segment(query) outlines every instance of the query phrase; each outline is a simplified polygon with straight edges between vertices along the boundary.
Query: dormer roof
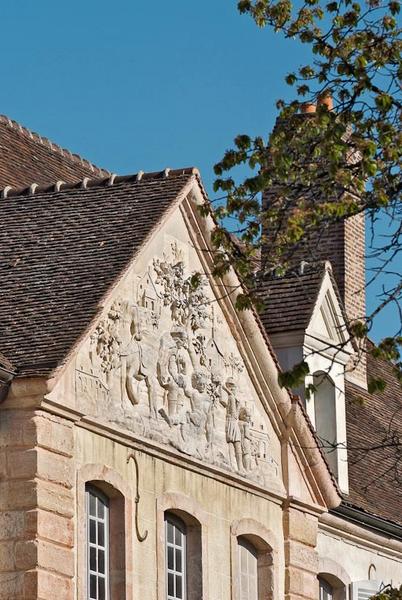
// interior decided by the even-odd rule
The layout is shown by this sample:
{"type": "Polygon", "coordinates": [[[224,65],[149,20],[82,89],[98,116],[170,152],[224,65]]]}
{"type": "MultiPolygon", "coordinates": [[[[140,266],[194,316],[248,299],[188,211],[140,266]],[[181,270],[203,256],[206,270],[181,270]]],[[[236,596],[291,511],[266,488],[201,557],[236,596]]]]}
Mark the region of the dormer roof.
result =
{"type": "Polygon", "coordinates": [[[347,319],[336,282],[329,261],[324,261],[310,266],[306,263],[302,263],[300,271],[289,273],[284,276],[268,278],[262,281],[260,295],[264,305],[261,315],[261,319],[269,335],[273,337],[283,334],[300,335],[300,339],[304,338],[305,333],[315,324],[313,319],[318,304],[330,302],[328,291],[330,291],[337,315],[331,314],[332,310],[323,311],[323,324],[324,334],[328,337],[334,336],[334,331],[330,329],[335,323],[329,323],[328,317],[336,318],[339,322],[337,328],[346,326],[347,319]],[[323,290],[325,279],[330,283],[325,286],[328,290],[323,290]]]}
{"type": "Polygon", "coordinates": [[[269,334],[299,331],[306,330],[311,319],[314,308],[325,273],[325,266],[321,263],[312,268],[308,268],[301,272],[294,272],[281,276],[264,279],[261,284],[261,294],[264,304],[264,308],[261,314],[261,319],[269,334]]]}

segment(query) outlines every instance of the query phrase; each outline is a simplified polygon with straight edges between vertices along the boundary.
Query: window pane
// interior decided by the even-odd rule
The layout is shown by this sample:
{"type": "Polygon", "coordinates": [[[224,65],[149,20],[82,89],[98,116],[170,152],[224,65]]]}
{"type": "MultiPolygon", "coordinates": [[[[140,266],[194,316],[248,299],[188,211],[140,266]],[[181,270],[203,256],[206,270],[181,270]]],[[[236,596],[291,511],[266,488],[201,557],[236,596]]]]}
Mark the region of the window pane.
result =
{"type": "Polygon", "coordinates": [[[167,563],[168,569],[173,570],[174,568],[174,548],[169,546],[168,549],[168,555],[167,553],[168,559],[167,563]]]}
{"type": "Polygon", "coordinates": [[[249,595],[251,599],[257,598],[257,590],[256,579],[252,577],[250,577],[249,580],[249,595]]]}
{"type": "Polygon", "coordinates": [[[167,522],[167,540],[169,543],[173,543],[174,541],[174,530],[173,525],[169,522],[167,522]]]}
{"type": "Polygon", "coordinates": [[[182,544],[182,535],[178,527],[175,527],[175,544],[179,546],[183,545],[182,544]]]}
{"type": "Polygon", "coordinates": [[[173,597],[174,593],[174,576],[172,573],[168,573],[168,595],[173,597]]]}
{"type": "Polygon", "coordinates": [[[103,578],[99,578],[98,582],[99,588],[99,594],[98,596],[99,600],[105,600],[105,581],[103,578]]]}
{"type": "Polygon", "coordinates": [[[106,573],[105,572],[105,554],[103,550],[99,550],[98,557],[98,572],[102,574],[106,573]]]}
{"type": "Polygon", "coordinates": [[[96,549],[93,547],[91,547],[90,550],[90,570],[92,571],[96,571],[96,549]]]}
{"type": "Polygon", "coordinates": [[[105,537],[104,532],[105,534],[104,525],[102,522],[98,522],[98,545],[103,547],[105,543],[105,537]]]}
{"type": "Polygon", "coordinates": [[[98,518],[104,519],[105,511],[105,507],[103,503],[98,499],[98,518]]]}
{"type": "Polygon", "coordinates": [[[248,570],[247,551],[243,546],[240,546],[240,565],[241,573],[247,574],[248,570]]]}
{"type": "Polygon", "coordinates": [[[320,579],[319,582],[320,596],[320,600],[333,600],[333,590],[332,586],[322,579],[320,579]]]}
{"type": "Polygon", "coordinates": [[[258,557],[257,552],[255,549],[247,540],[239,539],[238,544],[238,549],[240,572],[240,596],[241,600],[258,600],[258,578],[257,567],[258,557]]]}
{"type": "Polygon", "coordinates": [[[175,553],[176,561],[175,567],[176,571],[181,573],[182,571],[182,550],[180,549],[176,549],[175,553]]]}
{"type": "Polygon", "coordinates": [[[182,576],[178,576],[180,575],[176,576],[176,598],[178,599],[182,599],[183,597],[183,593],[182,576]]]}
{"type": "Polygon", "coordinates": [[[90,494],[89,497],[89,514],[93,516],[96,516],[96,497],[92,494],[90,494]]]}
{"type": "Polygon", "coordinates": [[[97,579],[95,575],[90,575],[90,598],[96,600],[97,598],[97,579]]]}
{"type": "Polygon", "coordinates": [[[95,544],[96,542],[96,521],[95,521],[91,519],[89,522],[89,540],[90,542],[95,544]]]}
{"type": "Polygon", "coordinates": [[[246,574],[242,574],[241,577],[241,599],[244,600],[248,600],[248,578],[246,574]]]}

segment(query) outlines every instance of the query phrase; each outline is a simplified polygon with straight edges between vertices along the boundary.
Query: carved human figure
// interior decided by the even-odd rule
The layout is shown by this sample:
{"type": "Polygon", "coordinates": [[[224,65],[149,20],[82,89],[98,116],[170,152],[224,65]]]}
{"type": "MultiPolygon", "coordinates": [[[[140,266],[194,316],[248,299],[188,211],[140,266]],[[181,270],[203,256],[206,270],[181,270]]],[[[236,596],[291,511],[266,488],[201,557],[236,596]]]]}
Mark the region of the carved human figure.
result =
{"type": "Polygon", "coordinates": [[[191,388],[187,387],[184,390],[185,394],[190,400],[191,411],[188,412],[188,417],[189,421],[198,428],[200,434],[206,434],[207,417],[209,413],[211,403],[211,399],[207,391],[207,385],[208,381],[206,373],[200,370],[195,370],[191,376],[191,388]]]}
{"type": "Polygon", "coordinates": [[[241,436],[242,464],[246,472],[251,470],[252,443],[252,440],[250,428],[251,416],[250,412],[244,405],[239,412],[239,424],[241,436]]]}
{"type": "Polygon", "coordinates": [[[144,381],[146,385],[148,396],[150,413],[152,417],[156,418],[157,414],[157,402],[158,382],[156,374],[157,372],[157,364],[156,341],[155,336],[147,326],[147,310],[138,306],[133,306],[130,312],[131,317],[130,322],[130,329],[132,337],[128,347],[125,352],[126,356],[126,388],[127,394],[131,402],[135,405],[139,403],[139,397],[137,391],[136,381],[144,381]]]}
{"type": "Polygon", "coordinates": [[[179,326],[174,326],[169,334],[162,337],[160,345],[158,364],[158,377],[160,385],[166,390],[165,406],[158,411],[167,421],[171,423],[173,417],[182,411],[184,404],[184,389],[187,385],[187,380],[193,367],[193,356],[189,349],[188,338],[185,329],[179,326]],[[166,416],[170,417],[169,421],[166,416]]]}
{"type": "Polygon", "coordinates": [[[233,467],[242,472],[242,458],[241,435],[239,423],[240,402],[237,395],[237,386],[232,378],[228,378],[225,384],[225,390],[228,396],[226,404],[226,440],[229,445],[229,449],[230,461],[233,467]]]}

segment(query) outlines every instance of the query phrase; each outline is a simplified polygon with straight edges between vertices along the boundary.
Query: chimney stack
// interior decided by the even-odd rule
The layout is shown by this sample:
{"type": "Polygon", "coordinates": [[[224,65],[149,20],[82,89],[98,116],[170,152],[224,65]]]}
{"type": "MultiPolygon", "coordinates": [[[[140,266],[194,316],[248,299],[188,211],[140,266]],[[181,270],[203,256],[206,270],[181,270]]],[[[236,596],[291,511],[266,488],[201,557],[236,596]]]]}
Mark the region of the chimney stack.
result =
{"type": "MultiPolygon", "coordinates": [[[[304,241],[293,257],[295,270],[299,269],[301,264],[305,261],[311,266],[328,260],[331,264],[334,276],[338,286],[348,320],[351,323],[358,320],[364,320],[366,315],[365,288],[365,214],[358,214],[343,221],[331,223],[321,234],[310,234],[304,241]]],[[[346,377],[367,390],[366,365],[366,359],[364,353],[356,367],[347,374],[346,377]]],[[[330,112],[334,107],[332,98],[327,92],[318,97],[318,105],[325,105],[330,112]]],[[[301,114],[309,116],[316,112],[317,106],[312,103],[306,103],[301,106],[301,114]]],[[[275,194],[275,186],[263,193],[263,205],[268,203],[275,194]]],[[[264,259],[264,247],[261,254],[264,259]]]]}

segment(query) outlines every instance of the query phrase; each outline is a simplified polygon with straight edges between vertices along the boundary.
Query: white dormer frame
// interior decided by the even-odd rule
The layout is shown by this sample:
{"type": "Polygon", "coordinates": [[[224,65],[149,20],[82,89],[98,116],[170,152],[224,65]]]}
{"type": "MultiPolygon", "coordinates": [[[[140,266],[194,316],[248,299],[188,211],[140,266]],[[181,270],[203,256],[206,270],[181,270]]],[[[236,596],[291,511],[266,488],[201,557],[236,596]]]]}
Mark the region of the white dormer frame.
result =
{"type": "MultiPolygon", "coordinates": [[[[348,493],[348,473],[346,439],[345,383],[345,368],[353,352],[353,348],[350,342],[342,309],[332,282],[330,264],[326,262],[324,277],[314,307],[310,321],[305,332],[303,343],[303,356],[309,366],[310,373],[306,378],[306,386],[313,384],[315,372],[325,373],[334,384],[335,402],[335,409],[336,449],[333,454],[330,461],[334,465],[339,486],[344,493],[348,493]]],[[[306,409],[312,423],[316,428],[316,400],[314,392],[306,401],[306,409]]]]}

